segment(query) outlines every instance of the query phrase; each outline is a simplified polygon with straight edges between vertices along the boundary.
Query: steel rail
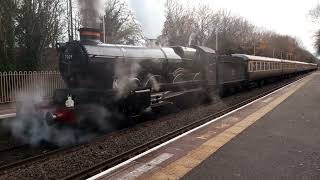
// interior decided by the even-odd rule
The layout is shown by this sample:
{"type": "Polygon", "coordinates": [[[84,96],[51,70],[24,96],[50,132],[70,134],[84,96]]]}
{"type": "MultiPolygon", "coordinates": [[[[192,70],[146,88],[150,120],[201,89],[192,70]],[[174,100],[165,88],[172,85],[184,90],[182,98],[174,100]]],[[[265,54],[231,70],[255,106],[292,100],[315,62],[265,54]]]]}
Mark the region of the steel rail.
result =
{"type": "Polygon", "coordinates": [[[12,168],[15,168],[17,166],[21,166],[34,161],[47,157],[51,155],[57,154],[57,153],[69,150],[71,151],[70,147],[68,148],[63,148],[52,150],[48,150],[50,151],[37,155],[33,156],[20,160],[4,165],[0,167],[0,174],[4,174],[2,173],[12,168]]]}

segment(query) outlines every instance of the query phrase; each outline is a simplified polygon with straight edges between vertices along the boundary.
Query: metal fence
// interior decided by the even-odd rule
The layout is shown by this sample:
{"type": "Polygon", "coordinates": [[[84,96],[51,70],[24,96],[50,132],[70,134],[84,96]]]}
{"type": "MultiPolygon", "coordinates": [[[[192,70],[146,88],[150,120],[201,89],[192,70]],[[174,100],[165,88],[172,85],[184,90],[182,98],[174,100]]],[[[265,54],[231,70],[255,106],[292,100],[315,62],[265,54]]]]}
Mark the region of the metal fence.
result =
{"type": "Polygon", "coordinates": [[[15,72],[0,72],[0,103],[8,103],[15,102],[19,94],[23,94],[32,96],[33,95],[39,95],[43,97],[48,98],[52,97],[54,90],[65,87],[65,85],[61,77],[59,72],[55,71],[35,71],[31,72],[23,71],[15,72]]]}

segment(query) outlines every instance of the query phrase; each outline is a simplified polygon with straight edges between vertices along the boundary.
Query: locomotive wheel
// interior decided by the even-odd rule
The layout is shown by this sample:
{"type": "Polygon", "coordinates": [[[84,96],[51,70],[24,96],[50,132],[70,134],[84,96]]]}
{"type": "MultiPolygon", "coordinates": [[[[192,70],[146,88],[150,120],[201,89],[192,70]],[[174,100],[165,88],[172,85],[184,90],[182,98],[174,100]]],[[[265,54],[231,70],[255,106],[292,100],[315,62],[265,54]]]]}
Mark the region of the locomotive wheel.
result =
{"type": "Polygon", "coordinates": [[[194,76],[193,81],[201,80],[200,73],[196,73],[194,76]]]}
{"type": "Polygon", "coordinates": [[[222,97],[226,97],[228,93],[228,92],[227,88],[223,86],[222,85],[219,89],[219,96],[222,97]]]}
{"type": "Polygon", "coordinates": [[[178,74],[178,75],[174,77],[173,84],[184,81],[184,77],[183,79],[184,75],[185,74],[180,73],[182,74],[178,74]]]}
{"type": "Polygon", "coordinates": [[[183,68],[180,68],[176,69],[173,73],[173,77],[175,77],[180,74],[184,72],[186,70],[183,68]]]}
{"type": "Polygon", "coordinates": [[[144,84],[144,87],[151,87],[155,90],[158,90],[160,88],[159,83],[162,83],[163,81],[163,79],[161,75],[153,75],[151,76],[150,76],[144,84]]]}

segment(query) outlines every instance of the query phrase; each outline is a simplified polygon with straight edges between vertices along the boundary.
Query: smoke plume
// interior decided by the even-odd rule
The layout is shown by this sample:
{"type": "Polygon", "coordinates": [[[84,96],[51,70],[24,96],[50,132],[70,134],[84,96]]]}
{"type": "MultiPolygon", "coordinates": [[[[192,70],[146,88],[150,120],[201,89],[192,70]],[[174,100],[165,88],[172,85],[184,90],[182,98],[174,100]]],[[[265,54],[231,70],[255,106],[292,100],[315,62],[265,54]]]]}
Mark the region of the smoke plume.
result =
{"type": "Polygon", "coordinates": [[[80,11],[81,19],[81,23],[82,27],[87,28],[89,28],[100,29],[101,19],[102,14],[103,16],[104,10],[104,5],[103,0],[78,0],[79,7],[80,11]]]}

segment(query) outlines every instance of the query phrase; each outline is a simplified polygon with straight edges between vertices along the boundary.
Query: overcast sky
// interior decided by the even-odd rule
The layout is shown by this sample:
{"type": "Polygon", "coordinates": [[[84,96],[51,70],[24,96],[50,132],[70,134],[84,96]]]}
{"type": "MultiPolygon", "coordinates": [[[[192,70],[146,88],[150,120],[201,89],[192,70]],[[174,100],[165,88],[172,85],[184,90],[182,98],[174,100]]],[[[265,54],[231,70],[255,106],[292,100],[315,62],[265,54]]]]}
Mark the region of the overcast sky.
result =
{"type": "MultiPolygon", "coordinates": [[[[275,31],[281,34],[287,34],[298,38],[308,50],[314,53],[315,51],[313,47],[313,36],[316,30],[320,25],[313,24],[308,14],[309,10],[316,6],[319,0],[262,0],[264,1],[256,0],[192,0],[194,1],[186,0],[182,0],[180,1],[191,6],[196,6],[200,3],[207,3],[215,9],[223,9],[230,10],[233,14],[243,16],[252,23],[260,27],[275,31]]],[[[137,18],[141,22],[145,35],[149,38],[153,38],[157,36],[161,33],[162,28],[165,18],[165,9],[164,4],[166,0],[127,0],[130,6],[136,14],[137,18]]]]}

